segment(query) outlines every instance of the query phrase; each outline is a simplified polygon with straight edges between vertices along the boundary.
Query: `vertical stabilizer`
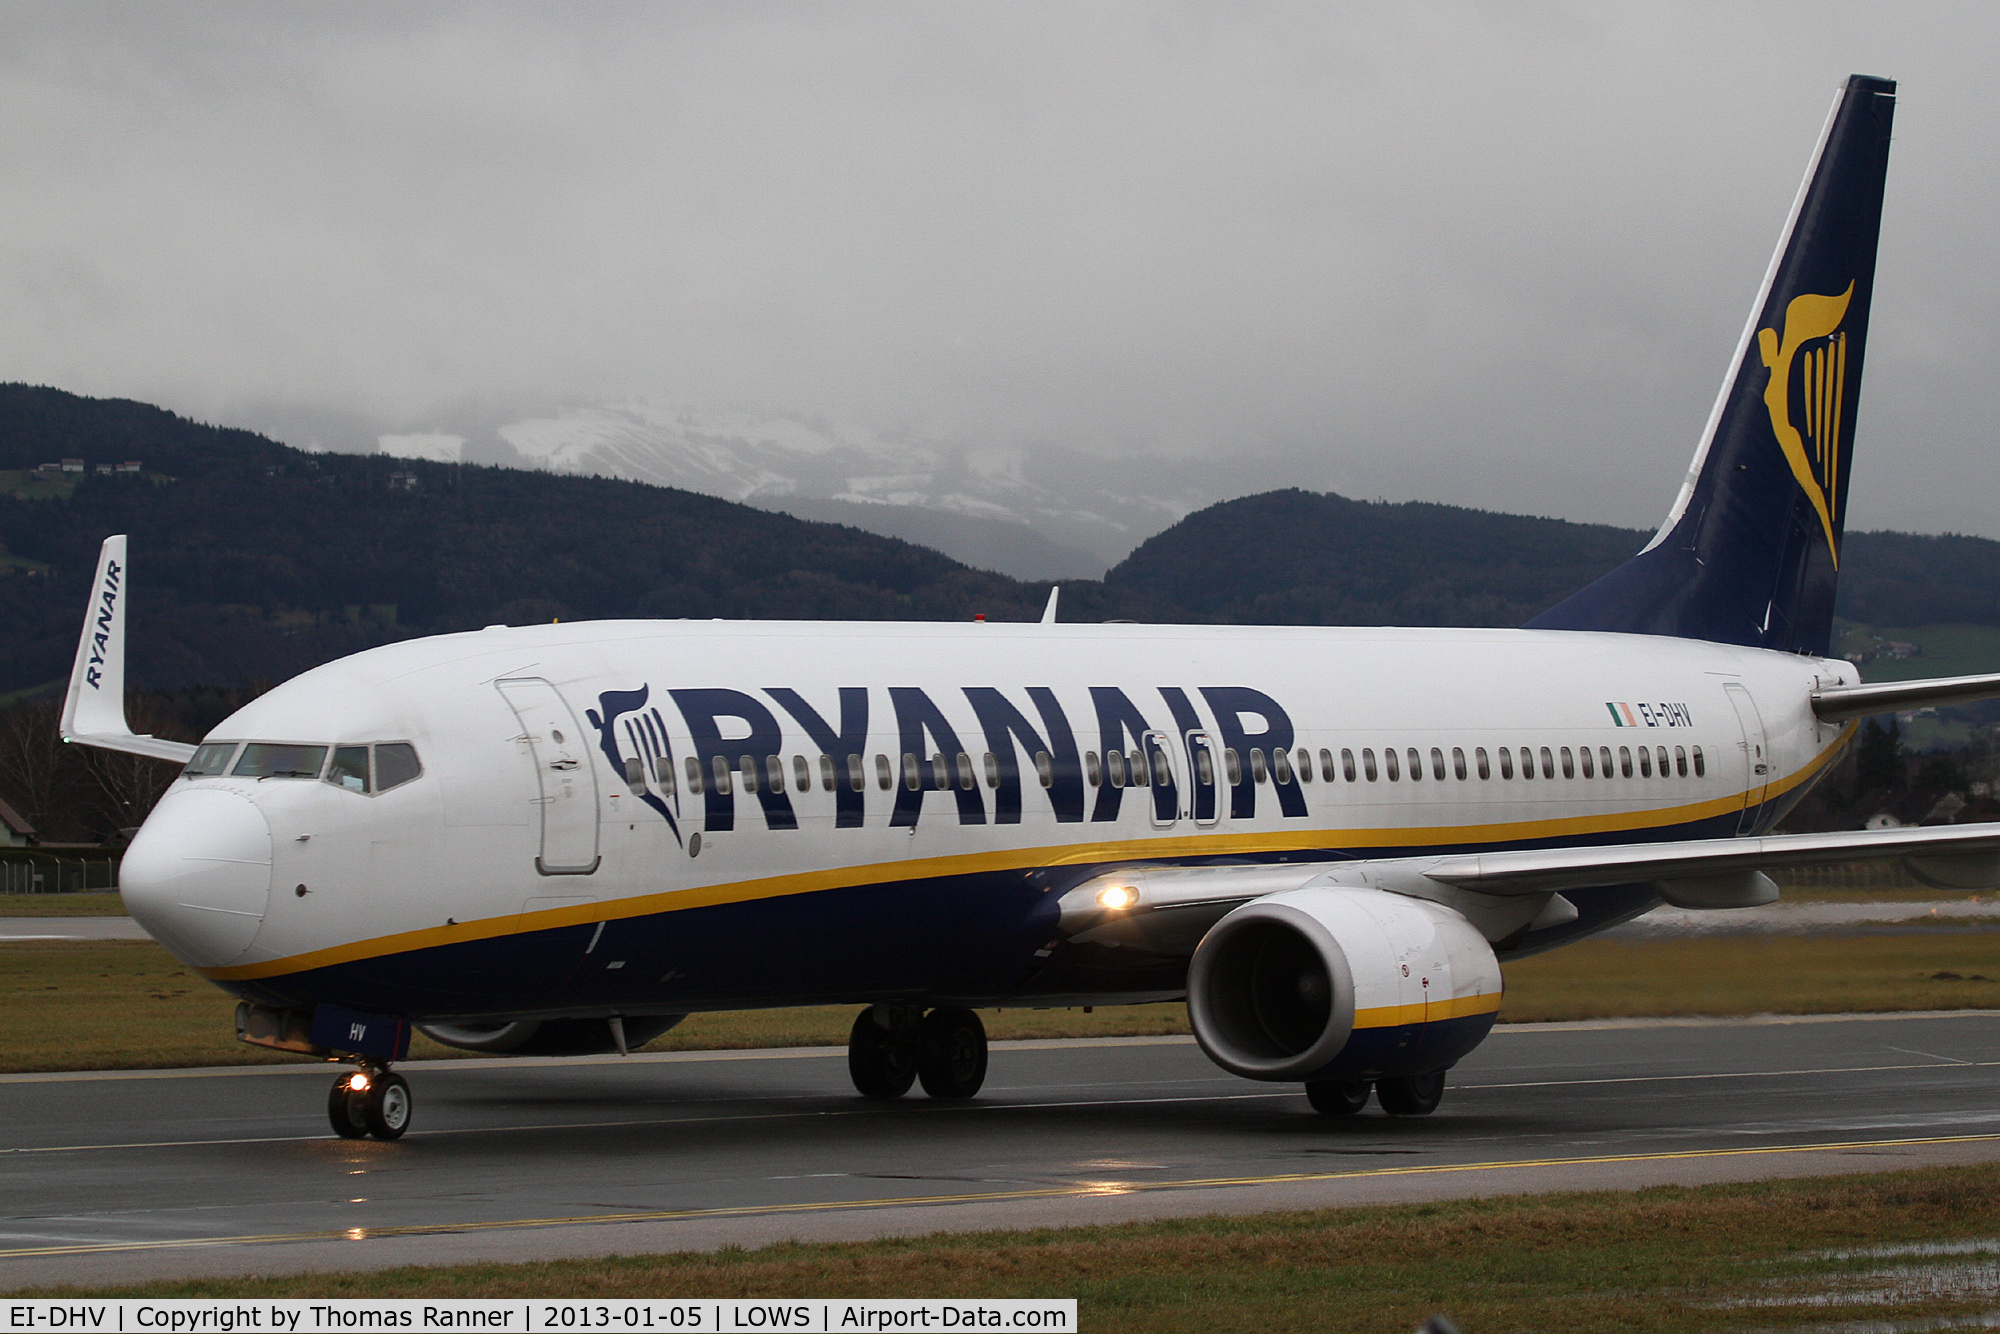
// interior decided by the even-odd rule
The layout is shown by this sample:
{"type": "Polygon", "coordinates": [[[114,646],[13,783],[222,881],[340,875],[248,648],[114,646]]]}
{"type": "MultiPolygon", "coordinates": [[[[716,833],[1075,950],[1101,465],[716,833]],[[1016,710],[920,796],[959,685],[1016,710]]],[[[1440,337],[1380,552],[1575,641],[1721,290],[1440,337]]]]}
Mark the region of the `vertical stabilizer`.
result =
{"type": "Polygon", "coordinates": [[[1895,97],[1893,80],[1852,75],[1835,103],[1685,481],[1666,523],[1640,554],[1529,623],[1532,628],[1620,631],[1686,637],[1812,654],[1828,652],[1895,97]]]}

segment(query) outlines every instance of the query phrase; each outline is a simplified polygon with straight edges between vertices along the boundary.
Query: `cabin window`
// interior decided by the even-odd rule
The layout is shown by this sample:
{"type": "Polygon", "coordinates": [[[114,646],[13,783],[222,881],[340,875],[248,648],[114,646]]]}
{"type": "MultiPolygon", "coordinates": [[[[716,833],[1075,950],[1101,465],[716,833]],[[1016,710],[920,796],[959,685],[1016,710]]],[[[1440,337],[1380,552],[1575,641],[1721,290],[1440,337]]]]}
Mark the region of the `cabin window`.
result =
{"type": "Polygon", "coordinates": [[[785,789],[785,770],[782,756],[772,755],[766,758],[765,767],[769,790],[775,793],[782,793],[785,789]]]}
{"type": "Polygon", "coordinates": [[[198,748],[182,771],[182,776],[189,778],[224,774],[239,743],[232,742],[206,743],[198,748]]]}
{"type": "Polygon", "coordinates": [[[1408,767],[1412,781],[1421,780],[1424,776],[1422,756],[1416,748],[1409,748],[1406,752],[1408,767]]]}
{"type": "Polygon", "coordinates": [[[1608,747],[1600,747],[1598,751],[1600,763],[1600,771],[1603,777],[1609,780],[1613,775],[1613,761],[1611,752],[1608,747]]]}
{"type": "Polygon", "coordinates": [[[970,755],[961,751],[955,758],[957,780],[959,788],[964,791],[972,791],[975,787],[978,780],[970,755]]]}
{"type": "Polygon", "coordinates": [[[728,763],[723,756],[712,756],[711,769],[714,782],[713,791],[720,795],[729,795],[733,793],[733,785],[731,779],[731,771],[728,763]]]}
{"type": "Polygon", "coordinates": [[[795,789],[801,792],[809,792],[812,786],[812,769],[807,757],[803,755],[794,755],[793,760],[793,775],[795,789]]]}
{"type": "MultiPolygon", "coordinates": [[[[1332,783],[1335,779],[1335,770],[1333,756],[1330,749],[1322,748],[1319,752],[1320,778],[1324,781],[1332,783]]],[[[1346,763],[1347,777],[1350,782],[1353,778],[1353,769],[1351,752],[1343,751],[1343,755],[1347,757],[1346,763]]]]}
{"type": "Polygon", "coordinates": [[[941,791],[949,789],[952,782],[952,773],[946,756],[940,752],[931,756],[932,778],[932,789],[941,791]]]}
{"type": "Polygon", "coordinates": [[[1591,748],[1587,746],[1579,747],[1579,756],[1581,767],[1581,774],[1586,780],[1595,777],[1593,762],[1593,753],[1591,748]]]}
{"type": "Polygon", "coordinates": [[[865,771],[862,757],[858,755],[848,755],[846,759],[846,770],[851,789],[856,792],[862,792],[865,787],[865,771]]]}
{"type": "Polygon", "coordinates": [[[1385,747],[1383,754],[1385,773],[1388,781],[1400,781],[1400,759],[1397,750],[1392,747],[1385,747]]]}
{"type": "Polygon", "coordinates": [[[1125,786],[1125,765],[1123,752],[1109,750],[1104,754],[1103,761],[1106,781],[1114,788],[1121,789],[1125,786]]]}
{"type": "Polygon", "coordinates": [[[886,754],[878,753],[875,759],[876,772],[878,788],[884,791],[890,790],[893,786],[893,765],[886,754]]]}
{"type": "Polygon", "coordinates": [[[1652,765],[1652,756],[1649,748],[1641,745],[1637,750],[1640,774],[1644,777],[1651,777],[1653,772],[1652,765]]]}
{"type": "MultiPolygon", "coordinates": [[[[1356,769],[1353,751],[1344,747],[1341,752],[1341,767],[1345,780],[1350,783],[1356,781],[1356,769]]],[[[1325,757],[1327,753],[1323,751],[1321,756],[1325,757]]],[[[1328,774],[1329,780],[1332,774],[1328,774]]]]}
{"type": "MultiPolygon", "coordinates": [[[[655,772],[657,780],[663,794],[668,797],[676,796],[676,777],[670,759],[661,758],[656,761],[655,772]]],[[[386,756],[382,753],[390,747],[379,747],[377,757],[378,776],[383,772],[383,766],[386,756]]]]}
{"type": "Polygon", "coordinates": [[[909,753],[904,753],[901,758],[904,787],[910,791],[918,791],[921,787],[920,765],[916,755],[909,753]]]}
{"type": "Polygon", "coordinates": [[[1433,778],[1441,782],[1446,776],[1444,756],[1440,748],[1433,747],[1430,751],[1433,778]]]}
{"type": "Polygon", "coordinates": [[[1701,747],[1697,745],[1692,748],[1693,771],[1696,777],[1705,776],[1705,761],[1701,747]]]}
{"type": "Polygon", "coordinates": [[[1364,748],[1361,753],[1366,781],[1375,782],[1378,777],[1375,752],[1371,748],[1364,748]]]}
{"type": "Polygon", "coordinates": [[[1502,779],[1510,780],[1514,777],[1513,766],[1513,751],[1508,747],[1503,746],[1497,748],[1497,755],[1499,763],[1499,771],[1502,779]]]}
{"type": "Polygon", "coordinates": [[[1151,785],[1152,781],[1144,752],[1135,748],[1128,756],[1129,772],[1128,783],[1135,787],[1146,787],[1151,785]]]}
{"type": "Polygon", "coordinates": [[[1232,748],[1224,748],[1223,753],[1223,764],[1226,781],[1232,786],[1242,783],[1243,771],[1241,759],[1237,751],[1232,748]]]}
{"type": "Polygon", "coordinates": [[[329,748],[323,745],[308,745],[277,743],[249,743],[231,771],[234,776],[258,778],[295,778],[318,779],[326,761],[329,748]]]}
{"type": "Polygon", "coordinates": [[[747,755],[739,757],[739,769],[741,776],[743,789],[746,794],[755,794],[759,788],[759,779],[758,766],[755,758],[747,755]]]}
{"type": "Polygon", "coordinates": [[[1675,771],[1678,777],[1688,777],[1687,757],[1684,747],[1677,745],[1674,749],[1675,771]]]}
{"type": "Polygon", "coordinates": [[[1045,789],[1053,787],[1053,763],[1050,754],[1044,750],[1036,753],[1034,762],[1040,785],[1045,789]]]}
{"type": "Polygon", "coordinates": [[[1520,763],[1523,779],[1533,779],[1535,775],[1534,755],[1530,747],[1520,747],[1520,763]]]}
{"type": "Polygon", "coordinates": [[[1280,749],[1275,749],[1271,752],[1274,781],[1281,784],[1288,784],[1295,781],[1288,752],[1280,749]]]}
{"type": "Polygon", "coordinates": [[[1212,786],[1215,781],[1215,773],[1211,751],[1204,747],[1195,752],[1195,757],[1199,783],[1204,786],[1212,786]]]}
{"type": "Polygon", "coordinates": [[[691,755],[685,758],[685,767],[688,791],[692,795],[701,795],[704,790],[704,777],[698,760],[691,755]]]}
{"type": "Polygon", "coordinates": [[[1261,748],[1252,748],[1249,752],[1250,767],[1254,781],[1259,784],[1263,784],[1269,779],[1270,775],[1266,760],[1265,753],[1261,748]]]}
{"type": "Polygon", "coordinates": [[[1549,779],[1553,779],[1555,775],[1555,764],[1550,748],[1543,746],[1539,751],[1541,763],[1542,777],[1549,779]]]}
{"type": "Polygon", "coordinates": [[[1666,746],[1659,746],[1656,751],[1656,759],[1659,776],[1663,778],[1670,776],[1669,755],[1666,746]]]}
{"type": "Polygon", "coordinates": [[[1475,747],[1474,755],[1477,775],[1482,780],[1490,780],[1491,774],[1488,752],[1482,747],[1475,747]]]}
{"type": "Polygon", "coordinates": [[[821,754],[819,758],[820,779],[822,788],[832,792],[837,786],[833,756],[821,754]]]}
{"type": "Polygon", "coordinates": [[[1000,780],[1000,769],[998,757],[991,751],[983,753],[982,761],[987,788],[997,788],[1000,780]]]}
{"type": "Polygon", "coordinates": [[[1084,756],[1084,765],[1086,782],[1092,787],[1096,787],[1100,785],[1102,778],[1098,754],[1094,751],[1085,751],[1084,756]]]}
{"type": "Polygon", "coordinates": [[[1295,781],[1302,783],[1312,783],[1314,776],[1311,750],[1302,747],[1297,750],[1293,763],[1295,781]]]}
{"type": "Polygon", "coordinates": [[[370,791],[369,780],[368,751],[365,746],[335,747],[324,781],[346,790],[361,793],[370,791]]]}
{"type": "Polygon", "coordinates": [[[1621,746],[1618,751],[1621,775],[1626,778],[1633,777],[1633,764],[1630,748],[1621,746]]]}
{"type": "Polygon", "coordinates": [[[1576,773],[1573,754],[1569,747],[1562,747],[1559,752],[1561,767],[1563,775],[1566,779],[1575,777],[1576,773]]]}

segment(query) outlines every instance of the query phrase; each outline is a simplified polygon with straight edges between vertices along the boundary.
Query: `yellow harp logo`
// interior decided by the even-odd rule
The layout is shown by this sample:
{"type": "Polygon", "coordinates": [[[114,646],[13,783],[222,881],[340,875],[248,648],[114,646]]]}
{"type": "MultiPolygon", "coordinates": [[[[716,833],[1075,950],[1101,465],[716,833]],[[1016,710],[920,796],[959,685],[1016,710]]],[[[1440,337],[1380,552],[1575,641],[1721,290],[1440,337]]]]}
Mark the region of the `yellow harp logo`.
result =
{"type": "Polygon", "coordinates": [[[1840,330],[1854,290],[1853,282],[1839,295],[1804,294],[1787,305],[1782,333],[1769,327],[1758,330],[1758,344],[1763,364],[1770,373],[1764,397],[1776,438],[1799,485],[1812,503],[1821,522],[1837,569],[1838,557],[1834,523],[1843,413],[1846,334],[1840,330]],[[1794,425],[1792,407],[1795,383],[1803,408],[1804,432],[1794,425]]]}

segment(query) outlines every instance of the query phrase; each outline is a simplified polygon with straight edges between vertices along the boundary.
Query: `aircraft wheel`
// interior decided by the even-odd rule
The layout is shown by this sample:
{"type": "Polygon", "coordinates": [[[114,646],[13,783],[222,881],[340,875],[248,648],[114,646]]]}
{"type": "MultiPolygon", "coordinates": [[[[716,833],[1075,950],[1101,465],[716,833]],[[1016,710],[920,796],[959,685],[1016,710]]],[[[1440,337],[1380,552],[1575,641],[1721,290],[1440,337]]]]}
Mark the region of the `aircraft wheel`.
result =
{"type": "Polygon", "coordinates": [[[388,1141],[400,1138],[409,1126],[413,1110],[413,1097],[406,1080],[394,1072],[383,1071],[373,1075],[370,1085],[360,1098],[361,1117],[369,1133],[378,1139],[388,1141]]]}
{"type": "Polygon", "coordinates": [[[330,1089],[328,1100],[328,1115],[333,1129],[342,1139],[364,1139],[369,1133],[360,1113],[359,1102],[365,1095],[351,1088],[355,1074],[342,1074],[330,1089]]]}
{"type": "Polygon", "coordinates": [[[1310,1082],[1305,1085],[1306,1094],[1313,1109],[1320,1114],[1330,1116],[1351,1116],[1363,1111],[1374,1088],[1368,1081],[1360,1079],[1336,1079],[1310,1082]]]}
{"type": "Polygon", "coordinates": [[[1440,1069],[1413,1076],[1379,1080],[1376,1086],[1376,1094],[1383,1111],[1396,1116],[1421,1116],[1431,1114],[1440,1103],[1444,1089],[1446,1070],[1440,1069]]]}
{"type": "Polygon", "coordinates": [[[983,1085],[988,1063],[988,1047],[983,1025],[977,1014],[970,1010],[939,1008],[924,1016],[919,1031],[919,1048],[916,1071],[926,1093],[935,1099],[960,1100],[973,1098],[983,1085]]]}
{"type": "Polygon", "coordinates": [[[917,1070],[915,1046],[905,1032],[884,1028],[876,1022],[872,1008],[861,1012],[851,1029],[848,1050],[848,1062],[851,1079],[856,1089],[864,1098],[890,1100],[902,1097],[915,1081],[917,1070]]]}

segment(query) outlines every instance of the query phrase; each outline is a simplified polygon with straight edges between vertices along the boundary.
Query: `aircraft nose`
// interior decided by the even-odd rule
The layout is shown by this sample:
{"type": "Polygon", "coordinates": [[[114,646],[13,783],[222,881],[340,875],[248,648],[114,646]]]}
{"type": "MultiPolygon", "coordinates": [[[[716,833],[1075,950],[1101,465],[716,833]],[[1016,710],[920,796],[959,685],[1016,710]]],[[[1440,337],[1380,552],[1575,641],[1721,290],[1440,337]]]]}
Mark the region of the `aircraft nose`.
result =
{"type": "Polygon", "coordinates": [[[125,854],[119,875],[125,907],[141,926],[184,962],[197,966],[217,966],[239,959],[254,939],[268,905],[272,876],[272,834],[263,813],[246,797],[218,789],[184,787],[169,792],[156,806],[125,854]]]}

